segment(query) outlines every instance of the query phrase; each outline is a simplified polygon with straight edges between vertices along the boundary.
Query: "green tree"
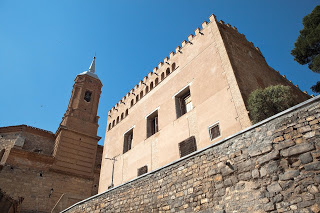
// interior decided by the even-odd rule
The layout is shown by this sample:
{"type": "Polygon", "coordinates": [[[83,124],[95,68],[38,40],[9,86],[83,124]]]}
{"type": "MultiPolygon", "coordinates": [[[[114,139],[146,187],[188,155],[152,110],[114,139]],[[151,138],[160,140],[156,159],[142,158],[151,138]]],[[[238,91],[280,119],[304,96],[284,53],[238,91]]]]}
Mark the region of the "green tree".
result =
{"type": "Polygon", "coordinates": [[[258,89],[252,92],[249,96],[248,102],[248,106],[250,114],[250,117],[253,123],[256,123],[274,115],[291,107],[295,105],[294,98],[292,94],[289,86],[278,85],[274,86],[270,86],[264,89],[258,89]]]}
{"type": "MultiPolygon", "coordinates": [[[[307,15],[303,18],[303,22],[304,28],[300,32],[300,34],[295,43],[295,47],[290,53],[295,57],[294,60],[303,65],[308,64],[309,69],[317,73],[320,73],[320,7],[318,4],[311,13],[307,15]]],[[[318,81],[317,84],[310,88],[314,92],[320,93],[320,81],[318,81]]]]}

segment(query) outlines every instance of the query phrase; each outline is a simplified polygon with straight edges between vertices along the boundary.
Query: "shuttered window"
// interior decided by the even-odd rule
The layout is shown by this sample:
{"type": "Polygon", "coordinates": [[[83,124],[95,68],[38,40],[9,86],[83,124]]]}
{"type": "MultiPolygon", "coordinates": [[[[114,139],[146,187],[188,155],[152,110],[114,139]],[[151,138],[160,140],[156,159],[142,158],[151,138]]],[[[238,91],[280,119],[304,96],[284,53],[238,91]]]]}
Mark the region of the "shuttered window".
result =
{"type": "Polygon", "coordinates": [[[123,153],[125,153],[131,149],[133,137],[133,129],[131,129],[131,130],[126,133],[125,132],[124,139],[123,153]]]}
{"type": "Polygon", "coordinates": [[[179,147],[180,157],[183,157],[197,150],[195,137],[193,136],[192,136],[187,139],[179,143],[179,147]]]}
{"type": "Polygon", "coordinates": [[[210,127],[209,128],[210,139],[212,140],[220,136],[221,135],[220,130],[219,124],[216,124],[210,127]]]}
{"type": "Polygon", "coordinates": [[[139,176],[148,172],[148,168],[147,165],[144,166],[138,169],[138,173],[137,176],[139,176]]]}
{"type": "Polygon", "coordinates": [[[177,117],[178,118],[185,114],[193,109],[192,101],[191,96],[190,89],[188,85],[186,88],[185,88],[175,96],[176,107],[176,111],[177,117]]]}
{"type": "Polygon", "coordinates": [[[156,111],[154,112],[146,118],[147,120],[147,138],[151,136],[159,131],[158,120],[158,111],[156,111]]]}

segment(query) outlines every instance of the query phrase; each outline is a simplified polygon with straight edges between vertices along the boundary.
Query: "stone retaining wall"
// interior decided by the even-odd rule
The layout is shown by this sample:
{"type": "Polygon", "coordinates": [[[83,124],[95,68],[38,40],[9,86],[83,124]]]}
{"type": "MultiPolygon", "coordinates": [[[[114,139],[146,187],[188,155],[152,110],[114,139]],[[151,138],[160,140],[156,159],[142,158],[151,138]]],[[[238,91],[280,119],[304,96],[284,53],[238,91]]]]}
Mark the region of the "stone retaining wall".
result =
{"type": "Polygon", "coordinates": [[[224,140],[150,173],[74,205],[63,212],[191,212],[302,212],[320,212],[320,96],[314,98],[224,140]]]}

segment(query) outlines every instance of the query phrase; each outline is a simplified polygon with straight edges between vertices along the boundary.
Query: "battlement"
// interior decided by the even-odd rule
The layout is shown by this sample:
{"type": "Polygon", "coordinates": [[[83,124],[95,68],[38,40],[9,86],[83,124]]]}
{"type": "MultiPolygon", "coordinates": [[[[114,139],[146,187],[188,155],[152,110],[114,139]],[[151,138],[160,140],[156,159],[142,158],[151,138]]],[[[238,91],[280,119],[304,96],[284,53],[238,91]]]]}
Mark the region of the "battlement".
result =
{"type": "Polygon", "coordinates": [[[157,66],[151,71],[120,100],[108,112],[108,123],[107,130],[110,130],[129,115],[129,110],[139,101],[156,87],[169,76],[172,72],[179,71],[180,64],[179,63],[179,58],[183,53],[185,48],[187,48],[193,45],[197,37],[206,36],[210,33],[203,32],[210,24],[215,23],[221,29],[227,30],[236,36],[254,51],[264,58],[259,48],[252,43],[247,40],[244,34],[239,33],[237,27],[233,26],[232,27],[229,23],[225,24],[224,20],[217,21],[216,16],[212,14],[209,18],[209,22],[205,21],[201,24],[201,28],[197,28],[194,30],[194,34],[190,34],[187,39],[182,41],[180,46],[177,46],[174,51],[170,52],[168,56],[163,59],[163,61],[159,62],[157,66]]]}

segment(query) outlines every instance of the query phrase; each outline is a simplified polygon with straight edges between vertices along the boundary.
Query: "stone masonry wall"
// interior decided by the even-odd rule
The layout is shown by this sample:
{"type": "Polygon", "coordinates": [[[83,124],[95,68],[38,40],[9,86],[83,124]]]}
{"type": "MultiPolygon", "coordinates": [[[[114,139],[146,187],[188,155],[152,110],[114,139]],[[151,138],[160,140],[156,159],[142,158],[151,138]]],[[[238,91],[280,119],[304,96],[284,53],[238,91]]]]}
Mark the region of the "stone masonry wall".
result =
{"type": "Polygon", "coordinates": [[[221,141],[205,149],[192,154],[180,160],[122,185],[81,202],[64,211],[67,212],[194,212],[320,212],[320,95],[281,114],[221,141]]]}

